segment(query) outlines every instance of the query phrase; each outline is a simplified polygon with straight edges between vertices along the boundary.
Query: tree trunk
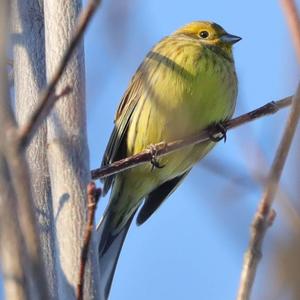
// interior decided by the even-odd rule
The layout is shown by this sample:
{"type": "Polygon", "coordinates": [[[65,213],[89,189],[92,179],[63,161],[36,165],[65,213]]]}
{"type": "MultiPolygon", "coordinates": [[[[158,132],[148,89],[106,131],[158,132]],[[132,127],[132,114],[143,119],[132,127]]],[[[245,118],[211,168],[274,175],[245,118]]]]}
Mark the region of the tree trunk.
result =
{"type": "MultiPolygon", "coordinates": [[[[90,179],[89,164],[89,156],[87,143],[85,97],[84,51],[82,43],[77,49],[66,69],[56,89],[57,94],[68,85],[72,88],[72,92],[58,102],[48,118],[47,126],[48,132],[48,158],[52,192],[55,223],[57,235],[58,261],[59,299],[74,299],[80,263],[80,257],[84,227],[86,222],[86,187],[90,179]]],[[[67,47],[71,38],[81,6],[81,0],[44,0],[46,53],[46,64],[47,76],[49,80],[59,64],[63,54],[67,47]]],[[[86,299],[97,299],[97,281],[93,281],[97,276],[98,269],[96,264],[95,245],[93,241],[90,246],[90,252],[85,279],[85,291],[86,299]]]]}
{"type": "MultiPolygon", "coordinates": [[[[42,1],[36,0],[30,0],[26,1],[18,0],[12,0],[12,7],[13,50],[16,115],[19,125],[23,125],[29,118],[36,107],[39,99],[39,93],[46,85],[45,54],[44,21],[42,1]]],[[[45,121],[39,128],[26,150],[26,158],[29,166],[31,181],[34,205],[39,228],[43,258],[46,269],[46,274],[52,300],[57,299],[58,293],[55,266],[55,252],[54,223],[48,167],[47,156],[47,125],[45,121]]]]}

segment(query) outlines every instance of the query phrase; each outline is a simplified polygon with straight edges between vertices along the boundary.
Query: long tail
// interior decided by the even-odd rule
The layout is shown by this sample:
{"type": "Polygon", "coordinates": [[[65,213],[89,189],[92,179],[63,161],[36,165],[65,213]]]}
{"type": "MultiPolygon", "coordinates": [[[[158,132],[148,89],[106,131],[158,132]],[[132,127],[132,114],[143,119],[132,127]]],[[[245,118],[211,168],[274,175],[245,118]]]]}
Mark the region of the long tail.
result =
{"type": "Polygon", "coordinates": [[[133,218],[134,212],[123,228],[116,233],[112,225],[112,215],[109,210],[108,210],[103,217],[100,223],[97,228],[97,235],[99,238],[99,244],[98,253],[99,257],[100,277],[100,300],[106,300],[108,299],[111,286],[116,267],[123,243],[133,218]]]}

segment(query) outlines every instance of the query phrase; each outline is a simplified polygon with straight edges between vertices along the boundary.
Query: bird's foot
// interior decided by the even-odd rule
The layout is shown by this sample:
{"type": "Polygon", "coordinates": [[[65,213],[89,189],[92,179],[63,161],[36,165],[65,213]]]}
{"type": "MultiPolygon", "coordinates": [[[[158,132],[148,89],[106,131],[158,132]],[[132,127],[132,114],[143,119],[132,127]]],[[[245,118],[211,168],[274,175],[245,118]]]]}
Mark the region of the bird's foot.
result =
{"type": "Polygon", "coordinates": [[[152,144],[151,145],[150,143],[149,148],[151,154],[151,158],[150,162],[152,166],[151,171],[152,171],[156,168],[160,169],[164,167],[166,165],[162,165],[158,162],[157,155],[158,150],[156,146],[152,144]]]}
{"type": "Polygon", "coordinates": [[[213,130],[217,129],[220,132],[216,134],[212,133],[210,133],[209,136],[210,140],[214,142],[218,142],[222,140],[224,140],[224,144],[226,142],[227,138],[227,130],[221,122],[214,124],[212,127],[213,130]]]}

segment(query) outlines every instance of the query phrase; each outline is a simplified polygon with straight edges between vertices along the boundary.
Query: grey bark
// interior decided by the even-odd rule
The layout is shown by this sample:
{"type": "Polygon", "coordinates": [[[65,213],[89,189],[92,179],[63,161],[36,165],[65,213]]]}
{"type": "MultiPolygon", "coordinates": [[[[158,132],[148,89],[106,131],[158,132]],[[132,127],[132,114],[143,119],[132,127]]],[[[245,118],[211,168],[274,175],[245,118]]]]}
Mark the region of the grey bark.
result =
{"type": "MultiPolygon", "coordinates": [[[[78,276],[83,233],[86,221],[86,187],[90,179],[89,166],[89,156],[87,144],[85,101],[84,53],[82,43],[73,56],[56,89],[57,93],[69,84],[72,88],[72,92],[58,102],[48,118],[47,126],[48,130],[48,156],[56,230],[57,234],[57,243],[59,259],[58,263],[59,295],[60,299],[74,299],[78,276]]],[[[71,37],[82,2],[78,0],[44,0],[46,53],[46,62],[47,78],[49,79],[58,66],[71,37]]],[[[97,276],[97,268],[94,242],[92,242],[85,280],[85,293],[86,299],[97,299],[97,281],[94,281],[97,276]]]]}
{"type": "MultiPolygon", "coordinates": [[[[3,277],[4,293],[7,299],[27,299],[28,293],[28,287],[25,283],[25,269],[22,260],[23,256],[19,222],[18,221],[16,211],[16,200],[10,180],[8,167],[4,156],[5,150],[3,142],[5,132],[0,127],[0,137],[2,141],[0,144],[0,245],[1,267],[3,277]]],[[[5,23],[7,21],[5,17],[7,10],[6,2],[2,1],[0,4],[0,110],[8,95],[8,89],[6,73],[6,41],[7,35],[5,23]]]]}
{"type": "Polygon", "coordinates": [[[6,299],[15,299],[22,300],[29,299],[30,293],[28,283],[26,283],[26,276],[25,272],[26,268],[25,266],[23,249],[24,245],[20,233],[20,224],[19,224],[16,212],[16,198],[10,182],[9,174],[7,164],[0,149],[0,192],[1,190],[0,199],[0,244],[1,266],[4,284],[4,292],[6,299]]]}
{"type": "MultiPolygon", "coordinates": [[[[29,118],[37,105],[39,98],[39,92],[46,86],[45,55],[44,21],[42,1],[34,0],[23,1],[21,0],[12,0],[12,19],[14,76],[15,92],[16,115],[19,125],[23,125],[29,118]]],[[[50,185],[47,158],[47,125],[46,122],[40,126],[31,143],[26,150],[26,158],[28,163],[31,180],[34,207],[38,223],[41,242],[42,254],[46,269],[46,273],[51,299],[57,299],[58,295],[57,283],[55,267],[55,251],[54,224],[50,185]]]]}
{"type": "Polygon", "coordinates": [[[9,97],[6,61],[8,38],[7,40],[8,30],[7,26],[9,17],[8,1],[1,1],[0,4],[0,138],[1,142],[0,151],[0,183],[1,205],[1,251],[2,269],[7,272],[4,278],[5,289],[7,297],[19,297],[21,299],[48,299],[48,289],[42,257],[39,237],[37,229],[33,207],[28,168],[23,152],[18,141],[18,133],[9,97]]]}

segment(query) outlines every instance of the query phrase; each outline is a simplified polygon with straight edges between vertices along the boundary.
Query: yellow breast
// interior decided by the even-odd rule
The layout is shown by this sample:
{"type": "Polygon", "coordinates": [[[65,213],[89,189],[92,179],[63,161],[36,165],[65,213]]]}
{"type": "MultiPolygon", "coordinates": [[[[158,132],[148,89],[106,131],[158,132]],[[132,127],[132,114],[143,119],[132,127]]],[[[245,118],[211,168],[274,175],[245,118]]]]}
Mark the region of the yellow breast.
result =
{"type": "Polygon", "coordinates": [[[193,134],[213,123],[229,118],[233,114],[237,92],[237,82],[233,62],[209,49],[193,43],[180,43],[180,46],[167,40],[169,47],[163,51],[164,47],[162,42],[149,53],[145,61],[140,69],[143,88],[143,92],[140,98],[132,116],[127,138],[128,154],[135,154],[145,149],[148,145],[162,141],[166,142],[193,134]]]}

